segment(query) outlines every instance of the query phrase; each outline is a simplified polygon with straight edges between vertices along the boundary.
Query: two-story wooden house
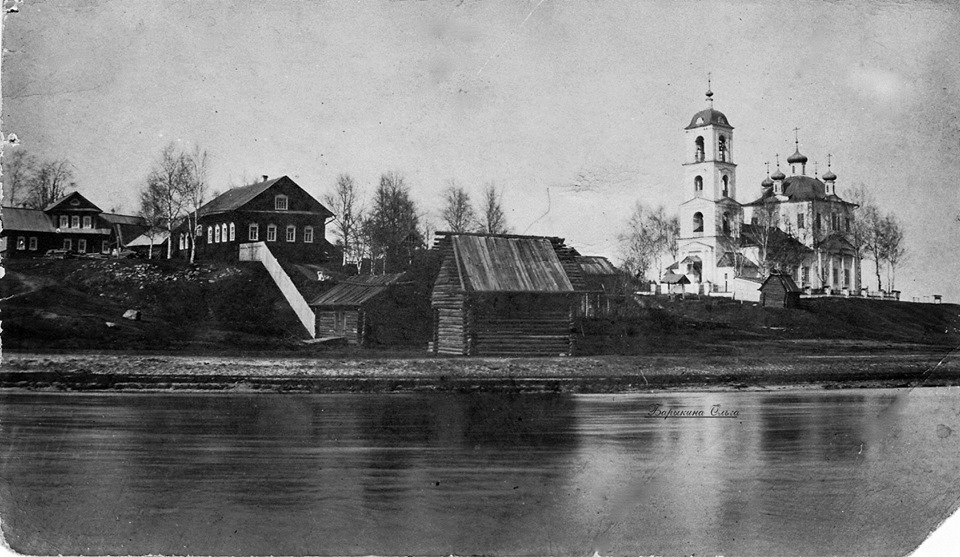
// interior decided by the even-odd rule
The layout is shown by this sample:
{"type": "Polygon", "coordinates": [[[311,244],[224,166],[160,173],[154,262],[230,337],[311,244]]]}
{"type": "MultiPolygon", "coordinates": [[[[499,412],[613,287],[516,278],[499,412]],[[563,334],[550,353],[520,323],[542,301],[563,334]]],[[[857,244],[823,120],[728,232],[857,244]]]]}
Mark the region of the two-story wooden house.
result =
{"type": "MultiPolygon", "coordinates": [[[[284,261],[301,262],[314,262],[326,260],[331,247],[325,239],[325,224],[333,214],[289,177],[285,176],[268,180],[265,175],[262,181],[251,185],[231,189],[202,206],[198,211],[195,230],[197,259],[237,260],[241,243],[265,242],[275,257],[284,261]]],[[[185,223],[174,233],[173,248],[180,257],[189,258],[189,225],[185,223]]]]}

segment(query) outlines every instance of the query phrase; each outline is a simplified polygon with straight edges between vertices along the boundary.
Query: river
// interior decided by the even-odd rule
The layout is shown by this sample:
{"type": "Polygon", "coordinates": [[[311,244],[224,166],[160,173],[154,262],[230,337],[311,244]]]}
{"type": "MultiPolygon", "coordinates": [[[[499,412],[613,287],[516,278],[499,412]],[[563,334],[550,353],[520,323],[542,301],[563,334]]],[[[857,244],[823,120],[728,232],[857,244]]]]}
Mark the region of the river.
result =
{"type": "Polygon", "coordinates": [[[672,393],[615,395],[367,394],[315,395],[213,393],[70,394],[9,392],[0,395],[0,514],[6,542],[21,554],[60,554],[479,554],[635,555],[642,554],[803,555],[839,554],[902,555],[917,546],[957,505],[960,494],[960,390],[953,388],[886,390],[672,393]]]}

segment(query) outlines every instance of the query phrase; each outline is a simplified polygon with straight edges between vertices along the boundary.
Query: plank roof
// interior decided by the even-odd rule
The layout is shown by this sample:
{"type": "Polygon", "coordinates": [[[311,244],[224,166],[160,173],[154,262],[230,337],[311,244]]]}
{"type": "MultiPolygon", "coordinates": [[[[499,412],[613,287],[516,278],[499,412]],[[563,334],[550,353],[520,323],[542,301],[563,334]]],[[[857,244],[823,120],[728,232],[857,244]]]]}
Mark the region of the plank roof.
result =
{"type": "Polygon", "coordinates": [[[198,212],[200,216],[236,210],[252,200],[278,182],[287,177],[285,176],[276,178],[241,187],[233,188],[223,193],[201,207],[198,212]]]}
{"type": "Polygon", "coordinates": [[[403,276],[402,274],[387,274],[385,275],[367,275],[350,277],[319,296],[310,303],[311,306],[332,307],[359,306],[371,300],[382,293],[387,291],[392,285],[398,284],[403,276]]]}
{"type": "Polygon", "coordinates": [[[773,284],[779,284],[782,288],[784,292],[793,293],[803,292],[795,283],[791,276],[779,273],[771,273],[766,280],[764,280],[760,287],[761,290],[767,287],[768,283],[773,284]]]}
{"type": "Polygon", "coordinates": [[[0,216],[0,221],[4,230],[20,232],[46,232],[55,233],[56,229],[47,214],[41,210],[7,207],[3,207],[0,216]]]}
{"type": "Polygon", "coordinates": [[[598,256],[578,256],[577,261],[581,268],[583,274],[589,276],[607,276],[616,275],[618,272],[616,268],[606,257],[598,256]]]}
{"type": "Polygon", "coordinates": [[[456,261],[463,279],[465,289],[477,292],[529,292],[560,293],[573,292],[574,288],[549,238],[537,237],[455,234],[450,236],[456,261]]]}

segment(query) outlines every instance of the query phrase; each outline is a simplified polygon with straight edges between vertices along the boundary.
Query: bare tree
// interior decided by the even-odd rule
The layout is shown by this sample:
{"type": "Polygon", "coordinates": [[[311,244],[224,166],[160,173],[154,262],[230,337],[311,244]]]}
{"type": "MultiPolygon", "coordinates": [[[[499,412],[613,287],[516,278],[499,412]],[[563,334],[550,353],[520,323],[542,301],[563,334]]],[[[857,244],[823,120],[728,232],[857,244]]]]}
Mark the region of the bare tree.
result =
{"type": "Polygon", "coordinates": [[[890,212],[882,219],[880,233],[883,257],[888,265],[888,282],[891,292],[894,288],[895,274],[897,266],[906,258],[906,249],[903,243],[904,235],[904,231],[901,223],[894,213],[890,212]]]}
{"type": "MultiPolygon", "coordinates": [[[[198,210],[204,203],[208,187],[207,178],[210,157],[208,151],[196,146],[190,154],[182,154],[187,172],[187,178],[183,183],[184,190],[182,194],[186,205],[188,230],[187,237],[189,244],[190,256],[190,263],[194,263],[196,251],[196,228],[198,224],[198,210]]],[[[172,239],[172,235],[168,240],[168,255],[172,239]]]]}
{"type": "MultiPolygon", "coordinates": [[[[182,216],[188,200],[185,194],[190,189],[191,175],[191,165],[186,155],[176,149],[172,142],[163,149],[159,158],[148,175],[144,191],[141,196],[141,203],[147,203],[154,206],[142,212],[156,212],[160,217],[169,237],[167,245],[167,259],[171,258],[172,242],[172,231],[176,223],[182,216]]],[[[191,229],[188,234],[192,237],[195,232],[191,229]]]]}
{"type": "MultiPolygon", "coordinates": [[[[152,198],[154,191],[148,187],[140,191],[140,207],[138,214],[144,221],[148,228],[144,234],[149,238],[151,242],[148,251],[148,259],[152,259],[153,255],[153,246],[155,238],[160,235],[164,226],[164,218],[159,209],[159,204],[152,198]]],[[[172,238],[167,240],[172,243],[172,238]]]]}
{"type": "Polygon", "coordinates": [[[475,229],[477,225],[477,219],[467,191],[454,180],[450,179],[444,192],[445,205],[441,213],[441,217],[446,224],[448,231],[459,233],[469,232],[475,229]]]}
{"type": "Polygon", "coordinates": [[[485,187],[482,203],[482,220],[481,227],[484,232],[488,234],[504,234],[508,232],[505,216],[501,206],[502,196],[502,191],[498,190],[494,182],[488,182],[485,187]]]}
{"type": "Polygon", "coordinates": [[[856,187],[844,190],[844,199],[859,206],[854,215],[853,223],[847,238],[856,250],[857,266],[857,284],[862,286],[862,264],[866,251],[867,242],[871,234],[871,223],[877,210],[873,197],[864,184],[860,183],[856,187]]]}
{"type": "Polygon", "coordinates": [[[761,278],[767,277],[774,266],[773,256],[774,252],[775,235],[778,231],[779,219],[779,204],[772,200],[764,200],[758,205],[754,206],[750,227],[744,226],[742,232],[744,239],[757,247],[757,266],[761,278]]]}
{"type": "Polygon", "coordinates": [[[395,172],[389,172],[382,175],[374,196],[368,215],[363,224],[363,228],[373,256],[381,260],[381,272],[404,269],[409,265],[415,251],[423,246],[424,240],[422,236],[417,208],[411,197],[403,176],[395,172]]]}
{"type": "Polygon", "coordinates": [[[626,229],[618,236],[621,252],[625,260],[625,266],[636,276],[644,276],[656,262],[658,274],[663,270],[663,256],[667,254],[676,259],[678,249],[677,242],[679,235],[679,222],[676,216],[668,215],[662,205],[651,211],[638,201],[627,223],[626,229]]]}
{"type": "Polygon", "coordinates": [[[343,173],[338,176],[333,192],[325,195],[323,199],[328,208],[337,216],[337,221],[334,227],[337,238],[337,243],[341,246],[343,254],[342,264],[346,265],[347,259],[359,259],[362,252],[363,243],[360,237],[360,228],[363,218],[362,202],[358,198],[358,189],[354,180],[349,174],[343,173]]]}
{"type": "Polygon", "coordinates": [[[877,289],[882,292],[881,269],[886,257],[887,244],[884,238],[883,223],[884,219],[875,205],[868,205],[863,207],[858,211],[857,226],[864,250],[874,261],[877,281],[877,289]]]}
{"type": "Polygon", "coordinates": [[[36,159],[26,151],[18,149],[11,154],[4,158],[4,184],[8,192],[5,196],[5,206],[17,207],[22,204],[19,194],[29,187],[29,183],[36,169],[37,163],[36,159]]]}
{"type": "Polygon", "coordinates": [[[27,187],[27,198],[24,205],[30,208],[42,209],[64,196],[71,190],[75,189],[76,185],[69,161],[63,159],[56,161],[47,161],[40,163],[30,175],[26,183],[27,187]]]}

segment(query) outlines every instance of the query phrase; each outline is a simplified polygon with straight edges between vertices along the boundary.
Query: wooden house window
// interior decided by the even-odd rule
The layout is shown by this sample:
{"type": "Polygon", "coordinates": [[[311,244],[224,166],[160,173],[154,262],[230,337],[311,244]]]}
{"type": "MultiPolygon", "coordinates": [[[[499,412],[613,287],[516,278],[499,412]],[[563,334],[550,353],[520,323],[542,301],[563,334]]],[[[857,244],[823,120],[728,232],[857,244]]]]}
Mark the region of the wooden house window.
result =
{"type": "Polygon", "coordinates": [[[275,242],[277,238],[277,225],[270,224],[267,228],[267,242],[275,242]]]}
{"type": "Polygon", "coordinates": [[[73,247],[72,243],[72,239],[66,238],[63,242],[63,249],[67,251],[72,251],[73,247]]]}
{"type": "Polygon", "coordinates": [[[288,197],[284,195],[277,195],[275,198],[275,210],[279,211],[283,211],[288,210],[288,197]]]}
{"type": "Polygon", "coordinates": [[[296,242],[296,227],[293,225],[288,225],[286,228],[286,242],[296,242]]]}
{"type": "Polygon", "coordinates": [[[220,243],[221,241],[221,227],[218,225],[214,225],[214,242],[216,243],[220,243]]]}
{"type": "Polygon", "coordinates": [[[179,236],[179,249],[181,250],[185,250],[186,248],[186,237],[182,232],[179,236]]]}
{"type": "Polygon", "coordinates": [[[213,242],[213,235],[214,237],[213,227],[209,226],[207,228],[207,244],[212,244],[213,242]]]}
{"type": "Polygon", "coordinates": [[[80,253],[86,253],[87,251],[86,239],[79,239],[78,242],[78,247],[77,251],[80,253]]]}
{"type": "Polygon", "coordinates": [[[109,241],[105,240],[103,241],[102,242],[101,249],[101,253],[109,253],[110,249],[109,248],[109,241]]]}
{"type": "Polygon", "coordinates": [[[79,228],[80,226],[80,220],[79,216],[75,216],[77,215],[71,217],[71,228],[79,228]]]}
{"type": "Polygon", "coordinates": [[[195,236],[198,237],[202,236],[202,225],[197,224],[195,231],[195,236]]]}
{"type": "Polygon", "coordinates": [[[38,241],[37,237],[30,237],[29,240],[29,250],[34,251],[38,250],[38,241]]]}
{"type": "Polygon", "coordinates": [[[235,241],[236,237],[236,230],[235,225],[232,221],[229,225],[229,239],[231,242],[235,241]]]}
{"type": "Polygon", "coordinates": [[[259,237],[259,227],[257,223],[251,223],[248,228],[248,241],[258,241],[259,237]]]}
{"type": "Polygon", "coordinates": [[[312,226],[306,226],[304,229],[304,243],[313,243],[313,236],[314,230],[312,226]]]}
{"type": "Polygon", "coordinates": [[[17,250],[25,250],[26,248],[26,238],[24,237],[18,237],[17,240],[17,250]]]}
{"type": "Polygon", "coordinates": [[[228,228],[226,223],[224,223],[220,225],[221,230],[221,239],[224,243],[228,241],[228,228]]]}
{"type": "Polygon", "coordinates": [[[88,229],[92,228],[92,217],[90,216],[84,216],[83,219],[83,228],[88,229]]]}
{"type": "Polygon", "coordinates": [[[59,218],[59,225],[60,229],[69,228],[69,217],[65,215],[61,215],[59,218]]]}

